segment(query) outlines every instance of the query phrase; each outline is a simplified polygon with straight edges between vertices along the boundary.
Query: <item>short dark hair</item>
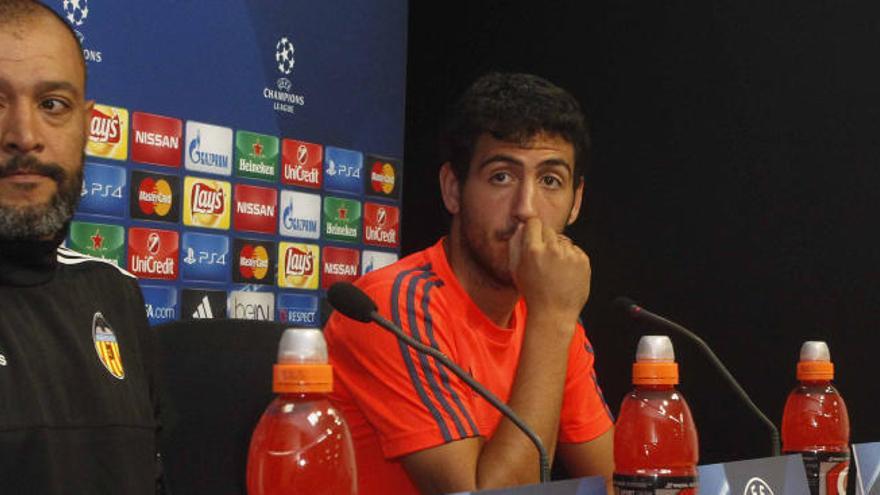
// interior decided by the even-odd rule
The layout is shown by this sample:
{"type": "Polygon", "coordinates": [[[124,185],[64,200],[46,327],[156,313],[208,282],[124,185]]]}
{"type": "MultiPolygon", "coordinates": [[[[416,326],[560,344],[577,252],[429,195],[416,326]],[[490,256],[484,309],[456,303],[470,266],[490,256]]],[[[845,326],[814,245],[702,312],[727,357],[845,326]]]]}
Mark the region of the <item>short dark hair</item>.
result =
{"type": "Polygon", "coordinates": [[[64,26],[77,46],[79,56],[84,72],[84,78],[87,74],[87,67],[79,36],[65,19],[52,9],[41,2],[34,0],[0,0],[0,26],[18,23],[20,24],[27,20],[33,19],[42,15],[47,15],[58,20],[59,23],[64,26]]]}
{"type": "Polygon", "coordinates": [[[590,141],[586,120],[578,102],[571,94],[546,80],[535,75],[516,73],[489,73],[479,78],[466,90],[453,107],[442,135],[440,144],[443,155],[443,162],[449,162],[458,180],[462,182],[466,179],[476,142],[480,135],[487,133],[499,140],[524,143],[542,133],[560,137],[573,145],[575,160],[573,185],[577,185],[587,170],[590,141]]]}

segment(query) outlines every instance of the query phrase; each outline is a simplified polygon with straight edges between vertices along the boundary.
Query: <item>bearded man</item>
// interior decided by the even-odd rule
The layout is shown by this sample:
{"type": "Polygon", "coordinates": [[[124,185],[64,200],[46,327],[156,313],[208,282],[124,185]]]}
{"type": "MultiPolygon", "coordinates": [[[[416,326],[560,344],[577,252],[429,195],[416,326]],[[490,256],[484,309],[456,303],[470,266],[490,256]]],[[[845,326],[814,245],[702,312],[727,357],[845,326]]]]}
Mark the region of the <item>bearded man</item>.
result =
{"type": "Polygon", "coordinates": [[[85,99],[85,63],[80,45],[71,29],[59,16],[43,5],[29,0],[0,0],[0,397],[0,492],[17,494],[106,493],[146,494],[156,492],[158,469],[156,433],[158,405],[152,370],[152,342],[136,278],[109,262],[85,256],[61,246],[81,192],[88,119],[94,102],[85,99]]]}
{"type": "MultiPolygon", "coordinates": [[[[612,475],[613,423],[595,379],[592,348],[577,319],[589,295],[590,269],[588,256],[561,233],[580,213],[589,141],[583,114],[571,94],[536,76],[521,74],[490,74],[477,80],[457,102],[445,135],[446,155],[438,177],[444,205],[451,215],[450,233],[431,247],[364,276],[356,284],[376,301],[380,312],[394,320],[410,336],[445,353],[509,405],[538,434],[549,452],[560,456],[573,476],[612,475]]],[[[350,425],[356,450],[360,494],[450,493],[539,482],[538,455],[532,443],[512,423],[431,358],[416,354],[386,331],[333,314],[325,330],[335,382],[332,398],[350,425]]]]}

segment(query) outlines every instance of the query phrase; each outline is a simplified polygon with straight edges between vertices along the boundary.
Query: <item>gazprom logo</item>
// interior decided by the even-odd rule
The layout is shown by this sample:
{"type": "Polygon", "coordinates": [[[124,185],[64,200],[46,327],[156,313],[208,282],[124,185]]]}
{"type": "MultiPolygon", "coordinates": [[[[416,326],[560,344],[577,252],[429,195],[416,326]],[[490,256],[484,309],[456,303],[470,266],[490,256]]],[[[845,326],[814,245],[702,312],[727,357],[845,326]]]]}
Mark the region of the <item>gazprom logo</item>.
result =
{"type": "Polygon", "coordinates": [[[318,239],[320,235],[321,195],[294,191],[282,190],[280,203],[281,215],[279,222],[279,233],[284,236],[312,239],[318,239]]]}
{"type": "Polygon", "coordinates": [[[186,151],[185,168],[192,171],[228,176],[232,174],[232,152],[233,136],[232,129],[193,121],[188,121],[186,125],[186,151]]]}

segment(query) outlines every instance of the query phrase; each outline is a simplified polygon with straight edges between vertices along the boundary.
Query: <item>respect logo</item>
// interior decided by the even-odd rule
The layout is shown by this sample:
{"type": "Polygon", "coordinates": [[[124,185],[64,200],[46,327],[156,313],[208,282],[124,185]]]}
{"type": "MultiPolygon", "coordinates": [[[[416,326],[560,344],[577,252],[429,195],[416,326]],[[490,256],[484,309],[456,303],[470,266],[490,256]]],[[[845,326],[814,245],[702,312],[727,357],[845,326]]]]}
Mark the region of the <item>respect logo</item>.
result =
{"type": "Polygon", "coordinates": [[[128,151],[128,141],[129,115],[127,109],[99,104],[95,104],[92,110],[89,122],[89,134],[86,149],[86,155],[119,160],[126,160],[128,151]]]}
{"type": "Polygon", "coordinates": [[[278,267],[278,286],[287,288],[308,289],[318,289],[319,274],[318,265],[320,258],[320,251],[317,245],[309,244],[281,242],[279,246],[278,255],[279,262],[278,267]]]}
{"type": "Polygon", "coordinates": [[[179,200],[179,178],[171,175],[148,173],[141,171],[132,171],[132,182],[134,186],[131,191],[130,211],[132,218],[170,222],[178,222],[180,217],[179,200]]]}
{"type": "Polygon", "coordinates": [[[183,220],[185,225],[198,227],[220,229],[228,229],[230,224],[231,186],[229,182],[189,177],[184,178],[184,211],[183,220]]]}

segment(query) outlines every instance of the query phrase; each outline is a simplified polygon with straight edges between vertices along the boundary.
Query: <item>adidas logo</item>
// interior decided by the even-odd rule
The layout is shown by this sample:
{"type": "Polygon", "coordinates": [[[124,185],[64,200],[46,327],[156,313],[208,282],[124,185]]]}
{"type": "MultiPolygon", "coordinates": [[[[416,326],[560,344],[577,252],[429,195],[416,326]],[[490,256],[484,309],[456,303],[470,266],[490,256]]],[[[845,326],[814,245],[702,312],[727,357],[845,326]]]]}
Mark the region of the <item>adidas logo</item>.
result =
{"type": "Polygon", "coordinates": [[[214,318],[211,306],[208,298],[206,294],[198,306],[192,316],[196,319],[209,319],[214,318]]]}

